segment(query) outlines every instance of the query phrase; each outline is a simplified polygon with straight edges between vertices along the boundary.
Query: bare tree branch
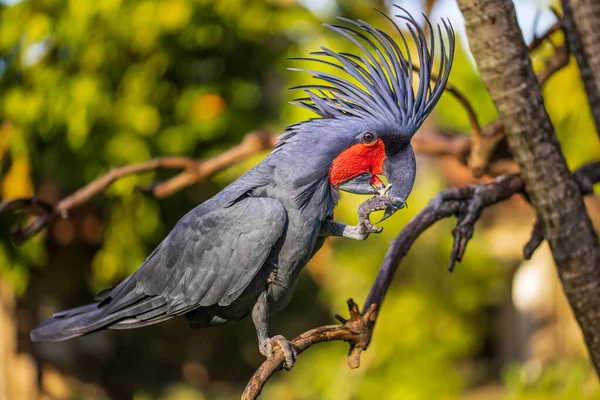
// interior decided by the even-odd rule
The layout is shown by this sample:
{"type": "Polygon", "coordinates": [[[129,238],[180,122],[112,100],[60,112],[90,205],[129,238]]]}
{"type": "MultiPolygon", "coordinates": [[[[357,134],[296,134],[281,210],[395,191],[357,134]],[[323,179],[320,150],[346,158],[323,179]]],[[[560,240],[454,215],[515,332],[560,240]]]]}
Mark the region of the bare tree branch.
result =
{"type": "MultiPolygon", "coordinates": [[[[329,325],[316,328],[306,332],[293,339],[291,343],[295,346],[298,354],[318,343],[336,340],[348,342],[351,347],[348,360],[349,368],[359,368],[361,351],[367,348],[370,340],[372,328],[377,315],[376,305],[371,306],[363,315],[359,311],[358,305],[350,298],[348,304],[350,319],[346,320],[338,315],[338,319],[342,321],[343,325],[329,325]]],[[[265,361],[257,370],[248,383],[242,395],[242,400],[249,400],[256,399],[260,394],[264,385],[275,372],[282,369],[285,358],[278,346],[273,356],[265,361]]]]}
{"type": "Polygon", "coordinates": [[[58,216],[66,219],[70,210],[86,202],[103,191],[117,180],[127,176],[162,169],[179,169],[183,171],[168,180],[154,185],[148,191],[158,198],[164,198],[179,190],[204,180],[216,173],[261,151],[272,148],[276,140],[274,136],[266,132],[256,131],[247,134],[241,143],[214,157],[204,160],[196,160],[184,157],[161,157],[138,163],[114,168],[104,175],[94,180],[72,194],[66,197],[53,206],[35,197],[11,200],[0,203],[0,213],[24,210],[41,216],[27,227],[13,226],[13,237],[16,242],[21,242],[45,228],[58,216]]]}
{"type": "Polygon", "coordinates": [[[454,263],[461,260],[468,241],[472,235],[474,225],[484,208],[507,199],[522,190],[522,181],[518,175],[508,175],[497,178],[488,184],[478,184],[457,188],[447,189],[437,194],[421,212],[408,222],[391,244],[365,303],[367,308],[374,304],[378,306],[379,309],[397,268],[402,259],[419,236],[436,222],[441,219],[456,215],[458,220],[454,236],[455,241],[453,247],[449,268],[451,272],[454,267],[454,263]]]}
{"type": "Polygon", "coordinates": [[[555,46],[555,55],[545,61],[545,68],[536,75],[537,79],[540,86],[544,85],[551,76],[558,71],[563,68],[567,66],[569,62],[569,55],[568,50],[566,44],[561,46],[555,46]]]}

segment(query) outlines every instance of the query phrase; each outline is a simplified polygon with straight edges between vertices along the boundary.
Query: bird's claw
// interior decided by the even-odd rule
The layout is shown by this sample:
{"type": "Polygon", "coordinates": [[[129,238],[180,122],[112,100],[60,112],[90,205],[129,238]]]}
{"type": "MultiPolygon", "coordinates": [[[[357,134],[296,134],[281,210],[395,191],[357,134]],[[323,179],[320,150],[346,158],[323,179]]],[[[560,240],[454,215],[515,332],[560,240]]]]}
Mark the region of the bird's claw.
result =
{"type": "Polygon", "coordinates": [[[360,221],[359,222],[358,228],[360,233],[365,235],[368,236],[368,234],[373,233],[381,233],[383,230],[383,228],[380,228],[370,222],[369,218],[367,216],[367,218],[360,221]]]}
{"type": "Polygon", "coordinates": [[[398,198],[389,198],[390,200],[389,204],[386,207],[384,213],[382,217],[377,223],[379,223],[390,217],[392,215],[398,210],[404,208],[408,208],[408,205],[404,199],[398,198]]]}
{"type": "Polygon", "coordinates": [[[294,366],[297,355],[297,351],[294,345],[282,335],[277,335],[267,339],[260,344],[259,349],[260,351],[265,357],[270,358],[273,356],[275,349],[274,344],[278,346],[282,351],[284,355],[285,359],[283,366],[288,371],[294,366]]]}
{"type": "Polygon", "coordinates": [[[379,190],[380,195],[372,197],[361,203],[358,209],[358,224],[355,226],[347,226],[344,231],[344,236],[359,240],[364,240],[372,233],[381,233],[383,229],[371,223],[370,218],[370,214],[376,211],[384,211],[384,215],[379,222],[383,221],[395,213],[399,209],[407,207],[406,201],[404,199],[392,197],[387,194],[392,184],[379,190]]]}
{"type": "Polygon", "coordinates": [[[384,211],[382,218],[377,223],[381,222],[388,218],[398,210],[408,206],[405,200],[401,198],[392,197],[387,194],[392,185],[391,184],[380,191],[380,195],[370,198],[361,204],[358,211],[359,217],[359,224],[367,224],[373,226],[369,221],[370,214],[376,211],[384,211]]]}

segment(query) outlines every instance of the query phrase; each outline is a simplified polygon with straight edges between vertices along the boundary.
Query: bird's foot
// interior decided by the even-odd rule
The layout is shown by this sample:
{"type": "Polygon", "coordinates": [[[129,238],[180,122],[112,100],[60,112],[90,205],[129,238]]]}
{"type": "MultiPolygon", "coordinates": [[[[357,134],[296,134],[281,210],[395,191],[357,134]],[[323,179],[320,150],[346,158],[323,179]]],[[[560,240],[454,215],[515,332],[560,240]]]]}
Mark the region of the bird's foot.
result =
{"type": "Polygon", "coordinates": [[[284,368],[289,371],[294,365],[297,355],[297,351],[294,345],[282,335],[277,335],[263,341],[259,346],[261,354],[268,358],[272,357],[274,353],[275,345],[279,346],[283,353],[285,358],[283,365],[284,368]]]}
{"type": "Polygon", "coordinates": [[[382,229],[378,228],[370,222],[369,218],[371,213],[378,211],[384,211],[384,216],[377,222],[381,222],[393,214],[398,210],[408,206],[405,200],[401,198],[392,197],[387,194],[387,191],[391,185],[390,184],[381,195],[372,197],[361,203],[358,209],[359,226],[364,226],[364,229],[369,231],[369,233],[379,233],[382,229]]]}
{"type": "Polygon", "coordinates": [[[353,239],[360,240],[364,240],[372,233],[379,233],[383,231],[383,228],[380,228],[372,224],[369,219],[368,215],[364,218],[361,219],[359,213],[359,221],[358,225],[354,226],[347,226],[347,232],[344,232],[344,236],[352,237],[353,239]]]}

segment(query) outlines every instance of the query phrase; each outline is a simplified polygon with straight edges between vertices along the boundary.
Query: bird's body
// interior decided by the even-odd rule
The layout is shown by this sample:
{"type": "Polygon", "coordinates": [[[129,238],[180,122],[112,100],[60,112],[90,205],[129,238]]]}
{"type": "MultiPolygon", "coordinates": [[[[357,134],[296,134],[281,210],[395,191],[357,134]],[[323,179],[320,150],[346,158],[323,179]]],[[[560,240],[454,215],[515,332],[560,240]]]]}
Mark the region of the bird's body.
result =
{"type": "MultiPolygon", "coordinates": [[[[341,26],[327,26],[357,45],[364,52],[362,57],[324,49],[316,54],[339,63],[314,58],[306,59],[336,67],[360,82],[360,86],[330,74],[309,71],[331,86],[313,85],[304,87],[309,97],[298,100],[298,104],[317,113],[321,117],[288,127],[273,151],[259,164],[212,198],[187,213],[135,273],[117,286],[100,294],[98,302],[56,314],[31,332],[32,340],[54,341],[67,339],[102,329],[129,329],[156,323],[180,315],[187,315],[192,327],[208,327],[242,319],[251,314],[256,327],[261,352],[268,356],[272,350],[268,332],[268,317],[288,303],[300,272],[328,236],[342,236],[361,240],[379,230],[368,221],[368,213],[377,209],[386,210],[386,217],[404,205],[414,183],[416,166],[410,139],[440,97],[449,74],[454,48],[452,29],[444,22],[450,41],[450,51],[448,55],[442,45],[438,77],[433,88],[429,84],[434,50],[429,48],[424,32],[409,14],[404,19],[416,44],[420,62],[418,90],[413,89],[413,68],[396,43],[386,34],[365,23],[345,20],[365,32],[341,26]],[[333,211],[338,199],[338,189],[360,194],[380,194],[377,206],[359,215],[359,225],[353,228],[333,221],[333,211]],[[381,173],[390,181],[387,188],[378,177],[381,173]],[[361,42],[370,46],[377,58],[361,42]]],[[[286,354],[287,366],[293,365],[293,347],[283,338],[275,335],[274,339],[286,354]]],[[[400,33],[408,54],[405,38],[400,33]]]]}
{"type": "Polygon", "coordinates": [[[134,274],[112,290],[102,293],[98,303],[57,314],[56,318],[49,320],[53,325],[52,331],[44,328],[48,325],[43,324],[31,334],[34,340],[62,340],[103,328],[124,329],[148,325],[186,313],[193,327],[208,327],[242,319],[250,314],[259,294],[268,292],[271,312],[276,312],[287,304],[301,269],[324,242],[324,237],[319,238],[321,226],[327,218],[331,218],[338,194],[328,181],[327,167],[317,180],[311,180],[310,196],[302,193],[306,188],[293,186],[312,172],[303,167],[295,180],[288,179],[294,153],[283,143],[261,163],[215,196],[188,212],[134,274]]]}

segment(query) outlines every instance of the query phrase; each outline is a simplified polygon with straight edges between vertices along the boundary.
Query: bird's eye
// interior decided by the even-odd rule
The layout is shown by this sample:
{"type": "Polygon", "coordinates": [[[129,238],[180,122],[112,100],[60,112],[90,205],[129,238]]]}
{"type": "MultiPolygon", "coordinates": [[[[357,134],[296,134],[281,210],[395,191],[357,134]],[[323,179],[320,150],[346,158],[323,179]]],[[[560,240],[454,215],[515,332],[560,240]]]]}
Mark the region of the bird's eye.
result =
{"type": "Polygon", "coordinates": [[[371,132],[367,132],[363,134],[362,138],[363,142],[368,144],[374,142],[375,140],[375,134],[374,134],[371,132]]]}

